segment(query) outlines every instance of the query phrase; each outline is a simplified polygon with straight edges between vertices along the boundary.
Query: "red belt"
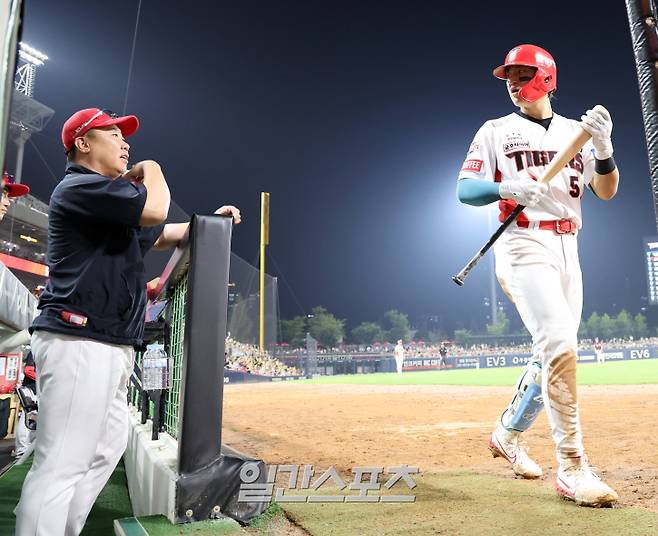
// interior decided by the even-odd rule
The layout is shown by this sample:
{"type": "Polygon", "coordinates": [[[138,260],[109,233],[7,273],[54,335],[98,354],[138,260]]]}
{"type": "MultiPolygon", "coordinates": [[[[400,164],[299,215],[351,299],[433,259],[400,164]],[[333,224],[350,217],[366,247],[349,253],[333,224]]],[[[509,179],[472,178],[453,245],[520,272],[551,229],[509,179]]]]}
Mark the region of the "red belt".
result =
{"type": "MultiPolygon", "coordinates": [[[[575,234],[577,230],[577,225],[573,221],[566,219],[558,220],[539,221],[537,228],[544,230],[552,230],[559,234],[575,234]]],[[[526,228],[530,227],[531,222],[517,221],[518,227],[526,228]]]]}

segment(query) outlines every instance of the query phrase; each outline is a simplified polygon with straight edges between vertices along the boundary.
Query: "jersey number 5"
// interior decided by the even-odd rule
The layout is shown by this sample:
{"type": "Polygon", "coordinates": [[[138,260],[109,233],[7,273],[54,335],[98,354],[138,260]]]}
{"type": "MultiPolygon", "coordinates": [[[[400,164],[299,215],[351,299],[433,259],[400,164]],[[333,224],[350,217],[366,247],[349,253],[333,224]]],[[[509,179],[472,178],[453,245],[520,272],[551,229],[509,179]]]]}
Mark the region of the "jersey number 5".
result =
{"type": "Polygon", "coordinates": [[[579,177],[577,176],[570,176],[570,188],[569,192],[570,196],[574,198],[578,198],[580,197],[581,191],[579,183],[579,177]]]}

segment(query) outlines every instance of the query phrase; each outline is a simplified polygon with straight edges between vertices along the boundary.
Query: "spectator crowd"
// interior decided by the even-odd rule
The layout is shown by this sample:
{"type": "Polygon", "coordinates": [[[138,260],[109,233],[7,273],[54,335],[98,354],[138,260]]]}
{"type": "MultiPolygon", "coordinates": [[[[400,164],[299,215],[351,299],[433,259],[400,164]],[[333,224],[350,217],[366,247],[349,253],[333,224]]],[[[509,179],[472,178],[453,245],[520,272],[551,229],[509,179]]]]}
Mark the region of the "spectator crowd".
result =
{"type": "Polygon", "coordinates": [[[302,374],[297,368],[288,366],[272,356],[267,351],[261,352],[257,346],[243,343],[235,340],[229,335],[226,339],[225,347],[226,349],[226,355],[225,368],[229,370],[254,374],[265,376],[301,376],[302,374]]]}
{"type": "MultiPolygon", "coordinates": [[[[532,342],[504,345],[495,345],[483,343],[461,345],[452,341],[445,341],[441,344],[427,343],[420,341],[413,341],[404,344],[405,359],[409,359],[425,357],[439,357],[441,345],[445,344],[448,350],[448,356],[478,356],[495,354],[500,355],[527,354],[532,353],[532,342]]],[[[367,345],[343,345],[333,348],[318,348],[317,353],[321,355],[359,354],[361,353],[387,355],[393,355],[395,344],[384,342],[367,345]]],[[[602,341],[604,348],[634,348],[648,346],[658,346],[658,337],[636,338],[630,337],[626,339],[616,338],[602,341]]],[[[279,345],[275,351],[276,355],[284,356],[297,355],[306,351],[304,348],[293,348],[286,345],[279,345]]],[[[580,339],[579,344],[579,350],[594,350],[594,339],[580,339]]]]}

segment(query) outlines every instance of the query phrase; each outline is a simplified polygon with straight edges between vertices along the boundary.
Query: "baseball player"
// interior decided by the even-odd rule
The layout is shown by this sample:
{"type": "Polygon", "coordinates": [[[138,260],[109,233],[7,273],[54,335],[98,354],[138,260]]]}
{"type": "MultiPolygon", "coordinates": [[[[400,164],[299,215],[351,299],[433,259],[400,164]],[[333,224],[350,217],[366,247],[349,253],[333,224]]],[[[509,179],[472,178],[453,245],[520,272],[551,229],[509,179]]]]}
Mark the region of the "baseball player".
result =
{"type": "Polygon", "coordinates": [[[398,374],[402,374],[402,370],[405,353],[403,344],[403,340],[398,340],[396,345],[394,349],[394,355],[396,363],[396,366],[398,374]]]}
{"type": "Polygon", "coordinates": [[[448,350],[445,344],[445,343],[442,342],[439,349],[440,359],[440,368],[446,368],[447,366],[447,356],[448,350]]]}
{"type": "Polygon", "coordinates": [[[597,363],[598,364],[603,364],[605,359],[604,354],[602,348],[602,344],[598,337],[595,337],[594,343],[594,347],[597,363]]]}
{"type": "MultiPolygon", "coordinates": [[[[31,420],[32,414],[29,419],[30,410],[21,405],[15,437],[15,447],[12,453],[15,456],[22,456],[33,441],[35,434],[34,428],[35,422],[31,420]]],[[[0,202],[0,222],[6,215],[13,199],[29,194],[30,189],[27,185],[15,182],[14,177],[5,171],[2,178],[2,196],[0,202]]],[[[36,377],[31,352],[26,356],[23,371],[22,387],[34,395],[36,391],[36,377]]],[[[0,351],[4,352],[12,350],[21,345],[29,343],[29,334],[26,329],[4,339],[0,345],[0,351]]]]}
{"type": "Polygon", "coordinates": [[[535,45],[524,44],[513,48],[493,74],[506,82],[509,97],[517,109],[514,113],[485,122],[475,136],[459,175],[458,196],[461,202],[477,206],[498,202],[502,222],[518,203],[527,207],[495,244],[496,274],[503,289],[514,303],[533,340],[533,358],[519,379],[511,403],[502,414],[488,444],[492,453],[507,460],[516,474],[526,478],[538,478],[543,471],[528,455],[518,438],[532,425],[542,408],[546,408],[559,464],[555,484],[558,494],[581,505],[608,506],[618,499],[617,494],[590,469],[584,451],[578,409],[576,382],[577,334],[581,316],[583,295],[577,244],[578,230],[582,227],[581,199],[587,187],[600,199],[609,200],[617,193],[619,174],[614,159],[611,139],[612,123],[609,112],[599,104],[586,112],[578,123],[553,112],[551,100],[557,86],[555,61],[547,51],[535,45]],[[592,135],[591,141],[546,185],[536,181],[550,161],[580,126],[592,135]]]}
{"type": "MultiPolygon", "coordinates": [[[[32,349],[37,371],[40,411],[33,463],[25,479],[17,511],[16,536],[57,535],[79,535],[96,498],[105,485],[126,448],[128,436],[127,381],[133,368],[134,348],[142,343],[147,291],[144,270],[144,256],[150,248],[165,249],[175,246],[186,234],[189,223],[165,224],[171,195],[160,165],[152,160],[140,161],[128,170],[130,146],[125,139],[137,130],[139,123],[135,116],[120,117],[107,110],[88,108],[76,112],[64,123],[61,139],[68,159],[65,176],[52,193],[49,205],[48,253],[49,279],[39,303],[40,314],[32,324],[32,349]]],[[[241,214],[235,206],[223,206],[216,213],[231,216],[239,224],[241,214]]]]}
{"type": "Polygon", "coordinates": [[[15,183],[14,177],[5,171],[2,178],[2,197],[0,203],[0,222],[6,214],[13,199],[28,194],[30,190],[27,185],[19,183],[15,183]]]}
{"type": "MultiPolygon", "coordinates": [[[[2,195],[0,201],[0,221],[2,221],[6,215],[12,202],[17,198],[28,194],[30,190],[27,185],[20,183],[16,183],[14,177],[5,170],[2,177],[2,195]]],[[[30,340],[29,331],[26,329],[19,332],[8,335],[0,338],[0,353],[4,353],[9,352],[23,345],[29,344],[30,340]]]]}

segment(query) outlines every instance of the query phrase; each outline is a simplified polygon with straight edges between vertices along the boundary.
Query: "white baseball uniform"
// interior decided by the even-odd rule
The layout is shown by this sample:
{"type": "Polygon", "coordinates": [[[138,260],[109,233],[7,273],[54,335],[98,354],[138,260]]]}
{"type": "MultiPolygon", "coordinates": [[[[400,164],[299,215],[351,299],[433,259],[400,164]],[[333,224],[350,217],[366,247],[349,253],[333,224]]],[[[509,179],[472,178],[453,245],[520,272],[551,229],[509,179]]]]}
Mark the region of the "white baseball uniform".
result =
{"type": "Polygon", "coordinates": [[[594,345],[595,352],[597,363],[604,363],[604,356],[602,348],[602,344],[600,341],[596,341],[594,345]]]}
{"type": "Polygon", "coordinates": [[[394,355],[398,374],[401,374],[403,365],[404,357],[404,348],[402,344],[397,344],[394,349],[394,355]]]}
{"type": "MultiPolygon", "coordinates": [[[[542,364],[542,392],[559,460],[583,455],[583,450],[576,391],[577,334],[582,310],[582,278],[577,251],[577,230],[582,227],[581,198],[594,173],[594,158],[590,141],[551,181],[547,193],[535,207],[526,209],[495,243],[496,273],[501,284],[515,304],[523,321],[533,338],[534,358],[542,364]]],[[[459,177],[500,181],[539,178],[552,158],[575,133],[579,122],[554,114],[547,129],[539,122],[516,113],[486,122],[478,131],[471,145],[459,177]]],[[[500,200],[500,222],[515,208],[516,202],[512,200],[500,200]]]]}

